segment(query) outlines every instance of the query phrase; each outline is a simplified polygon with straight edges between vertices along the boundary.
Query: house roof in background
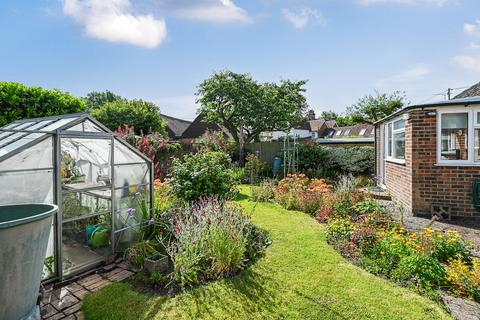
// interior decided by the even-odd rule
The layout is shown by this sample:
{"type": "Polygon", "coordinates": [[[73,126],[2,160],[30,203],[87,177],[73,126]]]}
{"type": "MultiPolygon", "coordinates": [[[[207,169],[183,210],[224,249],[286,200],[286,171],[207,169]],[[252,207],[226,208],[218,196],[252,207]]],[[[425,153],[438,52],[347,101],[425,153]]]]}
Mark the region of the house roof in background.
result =
{"type": "MultiPolygon", "coordinates": [[[[332,139],[338,139],[347,136],[369,137],[373,136],[374,129],[373,125],[369,124],[358,124],[353,126],[337,127],[333,128],[334,132],[332,139]],[[337,133],[340,132],[338,136],[337,133]]],[[[351,138],[354,139],[356,138],[351,138]]]]}
{"type": "Polygon", "coordinates": [[[224,128],[214,123],[209,123],[204,120],[204,116],[200,113],[182,134],[182,138],[187,139],[191,139],[198,138],[204,134],[207,130],[214,131],[221,131],[225,133],[229,137],[231,137],[230,133],[224,128]]]}
{"type": "Polygon", "coordinates": [[[161,114],[162,119],[164,119],[167,123],[167,129],[168,133],[171,138],[178,138],[182,137],[182,135],[192,122],[186,120],[180,119],[173,117],[167,115],[161,114]]]}
{"type": "Polygon", "coordinates": [[[363,138],[355,138],[351,137],[353,138],[342,138],[322,139],[320,138],[316,140],[316,144],[373,144],[374,142],[374,137],[363,138]]]}
{"type": "Polygon", "coordinates": [[[471,97],[480,96],[480,82],[473,85],[467,89],[463,91],[454,97],[453,99],[458,99],[471,97]]]}

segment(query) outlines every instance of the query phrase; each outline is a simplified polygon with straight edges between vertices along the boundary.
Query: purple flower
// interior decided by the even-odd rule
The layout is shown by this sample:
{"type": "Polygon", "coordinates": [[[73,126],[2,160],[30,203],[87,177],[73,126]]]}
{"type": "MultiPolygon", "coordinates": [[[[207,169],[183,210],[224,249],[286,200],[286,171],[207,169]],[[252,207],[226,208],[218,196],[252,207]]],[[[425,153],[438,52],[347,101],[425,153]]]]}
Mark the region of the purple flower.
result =
{"type": "Polygon", "coordinates": [[[151,218],[148,223],[149,225],[153,225],[154,224],[154,220],[155,219],[151,218]]]}
{"type": "Polygon", "coordinates": [[[135,195],[137,197],[138,197],[142,194],[140,192],[136,192],[135,195]]]}
{"type": "Polygon", "coordinates": [[[136,212],[136,209],[132,208],[128,208],[130,209],[127,209],[127,213],[130,214],[132,214],[136,212]]]}

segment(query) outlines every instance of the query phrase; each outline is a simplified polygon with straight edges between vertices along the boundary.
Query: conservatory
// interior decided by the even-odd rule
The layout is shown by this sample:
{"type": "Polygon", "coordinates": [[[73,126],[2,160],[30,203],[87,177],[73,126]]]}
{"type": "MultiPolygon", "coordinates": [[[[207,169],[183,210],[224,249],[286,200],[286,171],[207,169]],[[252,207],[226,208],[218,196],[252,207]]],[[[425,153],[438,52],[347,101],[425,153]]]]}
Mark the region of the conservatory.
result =
{"type": "Polygon", "coordinates": [[[0,204],[45,203],[53,203],[59,205],[59,211],[53,222],[44,268],[43,280],[61,280],[101,264],[110,259],[119,251],[138,237],[141,224],[146,222],[152,210],[153,189],[152,185],[153,177],[152,164],[150,160],[127,143],[115,137],[113,133],[95,119],[86,114],[68,115],[16,121],[0,128],[0,204]]]}

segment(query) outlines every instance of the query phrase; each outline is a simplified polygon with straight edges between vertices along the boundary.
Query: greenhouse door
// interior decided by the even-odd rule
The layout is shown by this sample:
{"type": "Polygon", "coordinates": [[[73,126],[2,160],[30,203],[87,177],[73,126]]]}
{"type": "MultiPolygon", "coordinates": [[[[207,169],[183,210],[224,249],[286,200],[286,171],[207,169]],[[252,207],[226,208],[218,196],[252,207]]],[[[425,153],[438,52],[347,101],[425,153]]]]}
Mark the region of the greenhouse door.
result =
{"type": "Polygon", "coordinates": [[[107,134],[103,135],[79,136],[69,134],[60,136],[58,143],[59,147],[59,185],[61,190],[58,195],[60,207],[59,243],[61,264],[60,277],[62,279],[70,275],[78,273],[101,263],[113,254],[112,245],[112,205],[113,185],[112,181],[113,163],[113,136],[107,134]]]}

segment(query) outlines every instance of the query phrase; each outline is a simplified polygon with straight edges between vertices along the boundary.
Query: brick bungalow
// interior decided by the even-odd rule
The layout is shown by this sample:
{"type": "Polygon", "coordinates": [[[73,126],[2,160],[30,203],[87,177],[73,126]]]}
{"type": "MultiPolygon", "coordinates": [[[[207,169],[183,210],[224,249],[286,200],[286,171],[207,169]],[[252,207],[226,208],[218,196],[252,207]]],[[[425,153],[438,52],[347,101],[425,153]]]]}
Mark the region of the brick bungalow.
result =
{"type": "Polygon", "coordinates": [[[480,222],[480,206],[477,187],[474,193],[475,182],[480,180],[480,96],[466,97],[460,95],[452,100],[408,106],[375,124],[375,137],[376,171],[380,185],[391,193],[394,199],[402,203],[406,210],[418,216],[442,215],[446,219],[480,222]]]}

